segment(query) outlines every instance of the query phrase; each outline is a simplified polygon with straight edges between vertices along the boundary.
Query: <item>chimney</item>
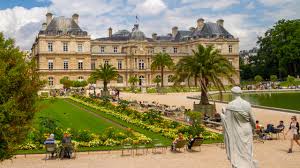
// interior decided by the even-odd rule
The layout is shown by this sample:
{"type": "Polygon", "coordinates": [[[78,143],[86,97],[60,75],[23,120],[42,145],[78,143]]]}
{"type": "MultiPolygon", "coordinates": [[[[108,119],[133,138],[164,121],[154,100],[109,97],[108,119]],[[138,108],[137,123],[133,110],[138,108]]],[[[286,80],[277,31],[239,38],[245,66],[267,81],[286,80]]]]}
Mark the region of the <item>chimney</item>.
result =
{"type": "Polygon", "coordinates": [[[111,26],[108,30],[108,33],[109,37],[112,37],[112,30],[111,26]]]}
{"type": "Polygon", "coordinates": [[[77,25],[78,23],[79,15],[75,13],[75,14],[72,15],[72,19],[77,25]]]}
{"type": "Polygon", "coordinates": [[[157,40],[157,33],[153,33],[152,35],[152,39],[155,40],[157,40]]]}
{"type": "Polygon", "coordinates": [[[172,29],[172,37],[175,37],[178,32],[178,27],[176,26],[175,25],[172,29]]]}
{"type": "Polygon", "coordinates": [[[189,30],[193,32],[195,31],[195,28],[194,27],[190,27],[189,30]]]}
{"type": "Polygon", "coordinates": [[[53,14],[49,12],[46,14],[46,21],[47,25],[49,25],[52,19],[53,14]]]}
{"type": "Polygon", "coordinates": [[[42,30],[45,31],[47,27],[47,23],[43,23],[42,26],[42,30]]]}
{"type": "Polygon", "coordinates": [[[222,19],[218,19],[216,23],[218,24],[218,25],[223,27],[224,20],[222,19]]]}
{"type": "Polygon", "coordinates": [[[199,18],[197,21],[197,29],[202,29],[204,25],[204,19],[203,18],[199,18]]]}

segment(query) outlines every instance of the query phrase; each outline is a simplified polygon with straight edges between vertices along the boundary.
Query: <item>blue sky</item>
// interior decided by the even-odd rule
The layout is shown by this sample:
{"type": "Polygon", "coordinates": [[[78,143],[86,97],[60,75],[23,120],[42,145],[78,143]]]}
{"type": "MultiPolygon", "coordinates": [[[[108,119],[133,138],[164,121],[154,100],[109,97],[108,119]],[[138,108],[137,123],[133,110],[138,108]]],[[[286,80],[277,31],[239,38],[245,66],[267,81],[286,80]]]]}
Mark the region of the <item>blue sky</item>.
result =
{"type": "Polygon", "coordinates": [[[206,22],[214,22],[220,18],[224,19],[224,27],[232,34],[240,39],[240,49],[250,49],[256,45],[257,36],[260,36],[277,21],[280,19],[293,19],[300,18],[300,0],[0,0],[0,31],[4,33],[6,37],[11,37],[16,39],[16,43],[23,49],[30,49],[33,42],[45,19],[45,13],[50,12],[57,16],[71,17],[73,13],[79,13],[79,24],[81,28],[89,32],[92,38],[107,36],[107,31],[108,27],[112,27],[114,32],[121,29],[126,29],[130,30],[135,22],[135,15],[139,16],[140,20],[139,24],[142,31],[149,37],[154,32],[160,34],[165,34],[170,33],[173,26],[177,26],[183,30],[196,25],[197,18],[204,18],[206,22]]]}

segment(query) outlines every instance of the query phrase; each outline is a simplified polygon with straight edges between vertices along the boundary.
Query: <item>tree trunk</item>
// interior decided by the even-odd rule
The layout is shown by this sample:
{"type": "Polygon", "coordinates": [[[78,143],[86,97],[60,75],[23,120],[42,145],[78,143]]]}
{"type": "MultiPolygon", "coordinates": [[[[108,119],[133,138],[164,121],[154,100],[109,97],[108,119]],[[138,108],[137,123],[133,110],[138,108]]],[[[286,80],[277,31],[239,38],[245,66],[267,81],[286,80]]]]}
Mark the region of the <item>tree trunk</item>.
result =
{"type": "Polygon", "coordinates": [[[197,88],[197,75],[194,76],[195,87],[197,88]]]}
{"type": "Polygon", "coordinates": [[[104,88],[103,89],[104,91],[108,91],[107,84],[109,83],[106,81],[103,82],[104,88]]]}
{"type": "Polygon", "coordinates": [[[208,105],[209,103],[207,92],[208,81],[209,80],[205,79],[200,81],[201,83],[201,97],[200,104],[204,105],[208,105]]]}
{"type": "Polygon", "coordinates": [[[164,79],[163,81],[164,77],[164,70],[163,72],[164,68],[162,65],[161,70],[161,87],[165,86],[164,85],[164,79]]]}

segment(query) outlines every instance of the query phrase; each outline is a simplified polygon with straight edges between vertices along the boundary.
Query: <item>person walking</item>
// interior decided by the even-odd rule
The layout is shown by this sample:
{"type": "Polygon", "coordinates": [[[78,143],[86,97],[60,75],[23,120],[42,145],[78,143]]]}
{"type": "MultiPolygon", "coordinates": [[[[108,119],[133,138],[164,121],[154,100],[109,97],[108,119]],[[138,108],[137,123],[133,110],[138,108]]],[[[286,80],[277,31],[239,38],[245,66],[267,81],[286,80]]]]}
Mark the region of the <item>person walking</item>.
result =
{"type": "Polygon", "coordinates": [[[291,121],[289,129],[286,133],[286,135],[290,132],[292,133],[292,137],[290,141],[291,141],[289,151],[288,149],[288,153],[292,153],[292,152],[294,141],[300,146],[300,144],[298,140],[299,140],[299,122],[298,124],[296,116],[292,116],[291,119],[291,121]]]}

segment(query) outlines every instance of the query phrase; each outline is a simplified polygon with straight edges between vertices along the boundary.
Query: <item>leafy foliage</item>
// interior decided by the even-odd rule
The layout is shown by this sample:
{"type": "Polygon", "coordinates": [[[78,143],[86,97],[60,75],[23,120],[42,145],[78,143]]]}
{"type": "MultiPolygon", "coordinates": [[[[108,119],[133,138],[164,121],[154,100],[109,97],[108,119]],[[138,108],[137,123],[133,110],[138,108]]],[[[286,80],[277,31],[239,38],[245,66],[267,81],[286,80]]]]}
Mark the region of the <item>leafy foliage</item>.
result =
{"type": "Polygon", "coordinates": [[[258,38],[257,44],[259,45],[259,48],[257,56],[250,57],[250,64],[241,66],[241,77],[244,79],[250,79],[257,75],[261,75],[266,80],[269,76],[274,74],[279,76],[279,79],[283,79],[289,75],[295,76],[300,75],[300,22],[299,18],[294,20],[280,20],[271,28],[265,32],[264,36],[258,38]]]}
{"type": "Polygon", "coordinates": [[[227,79],[230,83],[234,83],[234,80],[232,79],[232,75],[235,74],[235,69],[226,58],[220,55],[219,51],[214,49],[213,46],[209,46],[206,48],[201,44],[197,46],[197,50],[193,50],[193,55],[185,57],[180,60],[179,61],[176,66],[176,74],[180,80],[188,79],[193,76],[195,80],[199,80],[200,85],[201,89],[201,99],[200,103],[205,105],[209,104],[208,97],[208,88],[210,82],[219,91],[225,90],[225,87],[223,83],[222,78],[227,79]]]}
{"type": "Polygon", "coordinates": [[[99,68],[92,72],[90,77],[90,81],[94,81],[101,80],[103,81],[104,89],[104,91],[108,91],[107,85],[111,80],[115,80],[117,78],[118,74],[116,68],[111,65],[107,64],[103,64],[105,65],[100,65],[99,68]]]}
{"type": "Polygon", "coordinates": [[[25,54],[20,51],[15,45],[13,39],[5,39],[2,33],[0,33],[0,161],[11,157],[15,147],[25,139],[27,134],[30,127],[30,124],[37,109],[36,105],[37,97],[37,91],[41,88],[43,83],[39,80],[39,76],[35,69],[36,66],[34,60],[27,62],[25,59],[25,54]]]}
{"type": "Polygon", "coordinates": [[[136,83],[140,82],[139,81],[138,77],[134,76],[130,76],[128,80],[128,81],[131,85],[131,90],[134,92],[135,91],[136,83]]]}
{"type": "Polygon", "coordinates": [[[172,59],[170,55],[166,53],[162,52],[164,53],[159,53],[155,55],[151,64],[151,70],[154,71],[158,69],[160,70],[161,74],[161,87],[165,86],[164,85],[164,71],[166,67],[170,69],[173,68],[174,64],[172,59]]]}

